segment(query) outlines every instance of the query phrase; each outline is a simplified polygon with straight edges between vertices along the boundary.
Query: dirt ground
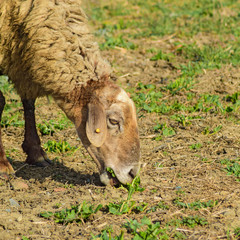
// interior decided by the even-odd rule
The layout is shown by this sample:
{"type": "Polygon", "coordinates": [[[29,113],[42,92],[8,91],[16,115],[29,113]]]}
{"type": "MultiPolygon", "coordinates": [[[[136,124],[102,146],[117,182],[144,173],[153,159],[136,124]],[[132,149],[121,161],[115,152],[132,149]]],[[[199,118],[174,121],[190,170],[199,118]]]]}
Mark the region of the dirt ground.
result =
{"type": "MultiPolygon", "coordinates": [[[[210,113],[205,113],[205,118],[193,120],[192,124],[182,127],[165,115],[154,114],[139,112],[139,124],[142,156],[141,185],[146,191],[133,194],[133,200],[140,202],[147,202],[151,207],[161,201],[168,205],[168,209],[160,209],[156,212],[148,213],[131,214],[119,216],[111,215],[100,211],[89,221],[83,224],[74,223],[67,225],[62,225],[39,217],[39,212],[60,210],[85,201],[90,202],[95,205],[100,203],[104,205],[126,198],[127,194],[125,190],[101,185],[96,165],[83,148],[72,126],[60,131],[55,132],[52,136],[42,136],[41,140],[43,144],[50,140],[67,140],[71,145],[81,147],[74,154],[48,153],[51,159],[58,158],[52,166],[43,169],[24,164],[25,156],[21,148],[24,132],[23,128],[10,127],[2,129],[4,145],[17,175],[9,183],[0,178],[0,239],[22,239],[23,235],[31,239],[90,239],[92,234],[99,234],[101,230],[111,225],[115,234],[119,234],[121,225],[126,219],[135,219],[139,220],[145,215],[151,218],[153,222],[159,221],[162,227],[172,219],[196,214],[206,218],[209,224],[203,227],[188,228],[184,227],[178,229],[190,239],[234,239],[231,231],[240,226],[240,182],[232,175],[227,175],[220,163],[221,159],[235,159],[239,158],[240,133],[239,128],[239,112],[237,116],[238,124],[227,120],[224,116],[220,117],[210,113]],[[180,195],[183,202],[187,203],[197,201],[217,201],[215,208],[194,210],[178,208],[173,202],[180,195]],[[158,141],[152,139],[154,134],[153,127],[157,121],[168,124],[175,128],[176,134],[158,141]],[[215,135],[205,135],[201,134],[205,126],[217,127],[220,123],[224,128],[215,135]],[[190,150],[189,146],[198,142],[202,144],[203,148],[190,150]]],[[[107,50],[102,53],[113,65],[114,73],[118,78],[117,83],[126,89],[133,87],[139,82],[156,84],[159,88],[167,84],[178,76],[178,71],[166,61],[161,60],[154,62],[149,60],[149,54],[145,50],[150,44],[167,50],[170,39],[160,42],[145,42],[139,52],[121,49],[107,50]]],[[[192,90],[196,93],[205,93],[218,94],[224,96],[240,91],[240,70],[229,65],[219,70],[208,70],[196,77],[196,84],[192,90]]],[[[61,111],[51,99],[50,103],[44,98],[38,100],[36,109],[37,121],[44,119],[49,120],[57,117],[61,111]]],[[[169,102],[173,98],[181,98],[181,95],[169,96],[169,102]]]]}

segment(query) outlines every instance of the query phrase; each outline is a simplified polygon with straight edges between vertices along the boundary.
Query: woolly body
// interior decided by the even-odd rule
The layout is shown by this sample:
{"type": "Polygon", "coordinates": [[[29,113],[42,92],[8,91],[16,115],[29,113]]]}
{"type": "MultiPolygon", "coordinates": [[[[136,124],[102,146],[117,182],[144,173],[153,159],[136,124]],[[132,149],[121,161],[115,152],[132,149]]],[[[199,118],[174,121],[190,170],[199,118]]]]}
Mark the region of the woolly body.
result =
{"type": "Polygon", "coordinates": [[[85,83],[91,79],[97,81],[107,78],[111,72],[109,65],[102,58],[99,53],[98,46],[89,30],[87,26],[87,17],[79,5],[79,0],[5,0],[0,3],[0,66],[4,74],[8,75],[22,98],[30,98],[34,99],[37,97],[50,94],[57,98],[71,93],[77,85],[85,83]]]}
{"type": "MultiPolygon", "coordinates": [[[[133,103],[124,90],[109,81],[111,70],[109,64],[102,59],[97,45],[87,27],[87,18],[80,6],[80,0],[0,0],[0,67],[3,73],[9,76],[22,100],[25,120],[25,133],[22,147],[27,156],[26,162],[30,164],[45,166],[51,162],[40,145],[40,139],[37,133],[34,112],[34,104],[37,97],[48,95],[52,95],[58,104],[74,124],[83,144],[97,164],[100,171],[100,179],[105,184],[113,184],[119,181],[125,184],[131,181],[138,172],[139,168],[140,149],[135,107],[133,103]],[[108,166],[113,169],[117,179],[111,179],[107,171],[108,166]]],[[[6,157],[0,135],[0,173],[14,173],[13,169],[6,157]]],[[[5,102],[4,97],[0,89],[0,121],[5,102]]]]}

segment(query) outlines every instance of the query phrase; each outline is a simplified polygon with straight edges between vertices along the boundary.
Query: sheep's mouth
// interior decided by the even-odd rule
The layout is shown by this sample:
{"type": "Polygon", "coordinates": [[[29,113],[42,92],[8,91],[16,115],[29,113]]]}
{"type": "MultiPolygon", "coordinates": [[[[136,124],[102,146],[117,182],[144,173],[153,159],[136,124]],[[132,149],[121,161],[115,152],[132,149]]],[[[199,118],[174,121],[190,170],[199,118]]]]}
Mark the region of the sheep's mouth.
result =
{"type": "Polygon", "coordinates": [[[109,179],[109,183],[111,186],[118,187],[122,184],[120,182],[117,178],[115,174],[114,176],[111,172],[107,171],[107,175],[109,179]]]}
{"type": "Polygon", "coordinates": [[[112,168],[108,167],[106,167],[104,171],[100,174],[100,178],[101,182],[105,185],[110,185],[114,187],[119,187],[121,186],[121,182],[118,178],[114,172],[112,168]]]}

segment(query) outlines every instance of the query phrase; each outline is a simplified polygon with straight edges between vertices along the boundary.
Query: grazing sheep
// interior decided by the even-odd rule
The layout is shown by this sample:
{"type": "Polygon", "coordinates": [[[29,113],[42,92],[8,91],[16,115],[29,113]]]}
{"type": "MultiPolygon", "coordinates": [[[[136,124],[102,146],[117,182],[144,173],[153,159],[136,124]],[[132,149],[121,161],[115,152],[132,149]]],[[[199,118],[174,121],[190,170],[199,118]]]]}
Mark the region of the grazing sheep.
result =
{"type": "MultiPolygon", "coordinates": [[[[24,110],[25,126],[24,140],[22,147],[27,156],[26,163],[42,166],[47,166],[50,162],[46,154],[41,147],[35,124],[34,105],[36,98],[47,95],[52,95],[58,105],[75,125],[78,134],[83,144],[98,166],[102,183],[107,184],[114,184],[119,181],[124,184],[131,182],[139,169],[140,149],[135,107],[133,103],[124,90],[114,84],[109,80],[111,70],[109,64],[102,59],[97,45],[88,29],[86,16],[81,8],[79,0],[0,0],[0,67],[2,72],[9,76],[22,100],[24,110]],[[114,179],[107,173],[106,167],[112,168],[116,175],[114,179]]],[[[5,174],[12,174],[14,170],[6,158],[3,148],[0,130],[0,173],[5,174]]],[[[4,96],[0,90],[0,121],[5,102],[4,96]]]]}

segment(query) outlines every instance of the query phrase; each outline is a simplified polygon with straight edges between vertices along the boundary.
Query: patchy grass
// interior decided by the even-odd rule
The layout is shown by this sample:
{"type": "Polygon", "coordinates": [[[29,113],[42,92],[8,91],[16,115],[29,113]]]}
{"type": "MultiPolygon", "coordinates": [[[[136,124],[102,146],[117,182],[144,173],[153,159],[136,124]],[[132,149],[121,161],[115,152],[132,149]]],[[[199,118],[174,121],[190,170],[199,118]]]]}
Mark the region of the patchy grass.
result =
{"type": "MultiPolygon", "coordinates": [[[[20,100],[5,76],[0,76],[0,88],[6,96],[6,105],[1,124],[7,156],[13,163],[19,177],[29,183],[29,189],[19,191],[15,195],[22,209],[10,209],[8,200],[14,194],[8,189],[1,189],[3,207],[1,211],[0,231],[10,235],[4,235],[5,239],[20,237],[24,239],[46,238],[59,239],[63,237],[75,239],[117,239],[188,239],[192,237],[206,239],[238,239],[240,235],[239,226],[239,188],[240,170],[239,166],[240,86],[240,54],[239,45],[240,25],[240,3],[236,0],[171,1],[139,0],[97,0],[85,1],[85,6],[91,24],[103,55],[109,60],[113,67],[113,75],[118,77],[117,83],[129,92],[137,108],[143,168],[140,179],[136,179],[131,185],[115,188],[100,186],[95,163],[88,158],[85,152],[74,154],[80,145],[73,129],[73,125],[55,106],[49,110],[44,101],[37,104],[37,128],[44,143],[44,149],[56,160],[53,165],[42,170],[29,168],[18,162],[26,158],[19,149],[22,139],[24,122],[20,100]],[[44,221],[39,220],[40,211],[44,221]],[[20,126],[20,133],[15,131],[20,126]]],[[[0,188],[6,185],[0,182],[0,188]]]]}
{"type": "Polygon", "coordinates": [[[57,142],[54,140],[49,140],[43,145],[45,146],[43,146],[46,151],[49,152],[63,153],[70,152],[74,153],[77,149],[76,147],[69,146],[71,145],[66,141],[61,141],[57,142]]]}
{"type": "Polygon", "coordinates": [[[52,212],[44,212],[40,213],[40,216],[44,218],[51,219],[49,218],[53,217],[55,222],[57,223],[64,224],[68,224],[73,222],[82,223],[83,223],[89,219],[91,215],[97,213],[97,212],[102,206],[100,203],[96,208],[92,205],[88,203],[84,202],[83,203],[75,206],[73,206],[69,209],[63,209],[62,211],[58,211],[54,213],[52,212]]]}

